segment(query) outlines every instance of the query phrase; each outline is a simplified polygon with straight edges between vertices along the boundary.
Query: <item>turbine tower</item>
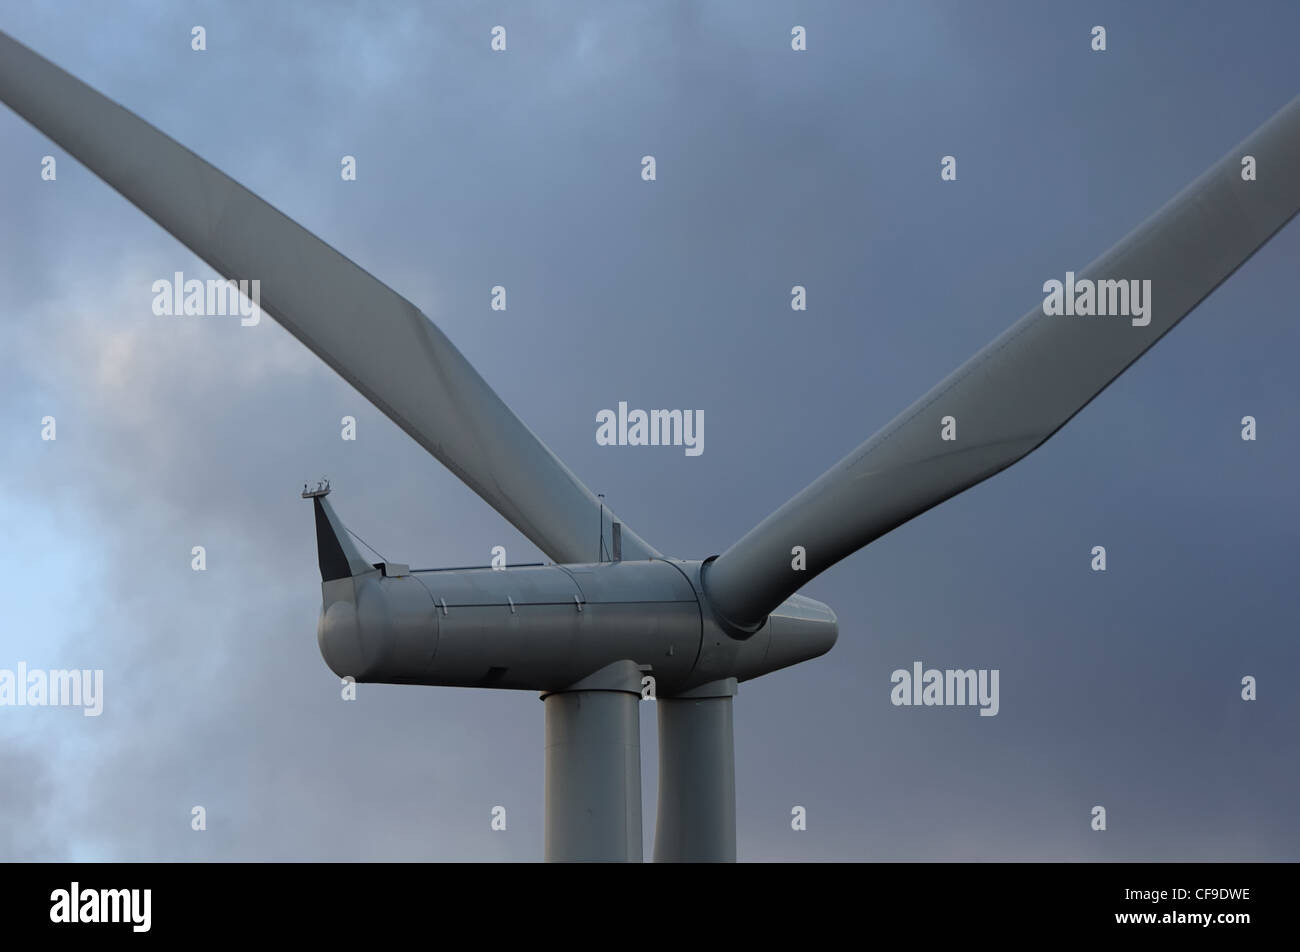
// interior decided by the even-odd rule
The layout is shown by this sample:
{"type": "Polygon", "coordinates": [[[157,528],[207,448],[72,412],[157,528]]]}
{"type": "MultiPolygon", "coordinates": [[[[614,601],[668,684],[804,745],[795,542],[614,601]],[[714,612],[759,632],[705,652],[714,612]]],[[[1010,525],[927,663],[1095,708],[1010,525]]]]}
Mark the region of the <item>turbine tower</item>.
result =
{"type": "Polygon", "coordinates": [[[639,712],[643,686],[653,683],[657,700],[660,764],[654,859],[730,861],[736,856],[733,702],[738,683],[822,655],[836,643],[838,620],[828,606],[796,593],[808,580],[899,525],[1018,461],[1048,439],[1240,266],[1300,210],[1300,97],[1294,100],[1121,241],[1078,274],[1078,283],[1150,281],[1146,323],[1113,317],[1061,316],[1038,305],[882,429],[718,556],[692,561],[668,559],[619,520],[501,400],[441,331],[414,305],[194,153],[1,32],[0,99],[230,280],[260,280],[264,309],[555,561],[553,565],[412,572],[408,565],[369,562],[357,549],[327,498],[328,487],[303,492],[313,505],[324,598],[317,636],[323,657],[334,673],[367,682],[536,690],[545,699],[545,853],[547,860],[641,860],[639,712]],[[1256,159],[1259,179],[1245,180],[1240,165],[1247,154],[1256,159]]]}

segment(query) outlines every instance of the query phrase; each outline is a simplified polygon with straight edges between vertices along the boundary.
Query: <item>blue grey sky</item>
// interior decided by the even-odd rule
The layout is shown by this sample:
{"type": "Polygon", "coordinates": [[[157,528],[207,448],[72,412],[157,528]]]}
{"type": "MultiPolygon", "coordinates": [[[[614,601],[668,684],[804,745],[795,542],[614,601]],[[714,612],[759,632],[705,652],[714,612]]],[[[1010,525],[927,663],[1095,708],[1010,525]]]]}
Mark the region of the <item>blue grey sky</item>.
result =
{"type": "MultiPolygon", "coordinates": [[[[142,116],[255,191],[421,307],[546,443],[652,545],[682,559],[716,555],[1042,299],[1042,282],[1090,262],[1300,92],[1295,3],[823,2],[150,4],[0,2],[0,28],[142,116]],[[706,449],[597,446],[594,414],[618,404],[703,410],[706,449]],[[793,284],[808,287],[808,311],[789,309],[793,284]],[[958,181],[940,182],[942,155],[957,157],[958,181]],[[489,51],[493,25],[507,27],[508,51],[489,51]],[[792,25],[807,27],[808,51],[790,51],[792,25]],[[339,178],[342,155],[357,156],[357,182],[339,178]],[[508,287],[508,311],[489,310],[495,284],[508,287]],[[657,157],[657,182],[640,180],[642,155],[657,157]],[[1107,27],[1107,51],[1090,51],[1093,25],[1107,27]],[[206,27],[207,51],[190,50],[193,25],[206,27]]],[[[269,318],[249,329],[233,319],[155,317],[152,281],[215,273],[14,114],[0,108],[0,586],[0,666],[103,668],[105,711],[0,707],[0,859],[263,859],[540,860],[543,708],[533,693],[364,685],[347,704],[316,649],[319,580],[310,507],[296,496],[303,481],[329,475],[342,518],[387,557],[421,566],[484,564],[499,543],[514,562],[541,558],[532,545],[269,318]],[[342,415],[358,418],[357,442],[339,439],[342,415]],[[191,572],[191,546],[206,546],[208,571],[191,572]],[[57,181],[40,180],[43,155],[57,157],[57,181]],[[190,830],[192,806],[207,808],[207,831],[190,830]],[[43,416],[57,417],[57,441],[40,440],[43,416]],[[508,808],[507,831],[489,829],[496,804],[508,808]]],[[[742,686],[735,703],[739,858],[743,860],[1300,860],[1296,475],[1300,442],[1300,228],[1294,222],[1054,438],[1020,464],[912,521],[810,582],[804,591],[837,611],[841,639],[828,656],[742,686]],[[925,665],[1000,669],[1000,713],[890,705],[891,671],[925,665]],[[1108,571],[1089,570],[1092,546],[1107,547],[1108,571]],[[807,831],[790,830],[791,806],[807,808],[807,831]],[[1246,414],[1258,418],[1257,441],[1239,439],[1246,414]],[[1240,699],[1245,675],[1258,678],[1258,701],[1240,699]],[[1089,828],[1096,804],[1107,808],[1107,830],[1089,828]]],[[[657,773],[654,710],[642,705],[645,842],[652,842],[657,773]]]]}

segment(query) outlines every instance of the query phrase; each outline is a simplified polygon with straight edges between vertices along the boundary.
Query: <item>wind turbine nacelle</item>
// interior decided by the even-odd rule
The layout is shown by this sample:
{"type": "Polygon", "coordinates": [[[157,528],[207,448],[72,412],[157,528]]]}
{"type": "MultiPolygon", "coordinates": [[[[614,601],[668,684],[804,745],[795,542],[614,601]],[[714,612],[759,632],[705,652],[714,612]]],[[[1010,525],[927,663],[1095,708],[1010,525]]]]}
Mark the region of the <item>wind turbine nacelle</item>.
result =
{"type": "Polygon", "coordinates": [[[323,658],[336,675],[366,682],[517,689],[544,691],[561,689],[616,661],[632,660],[654,679],[655,692],[668,696],[722,678],[748,679],[825,654],[837,640],[836,615],[822,603],[796,595],[784,602],[753,635],[738,637],[724,631],[716,621],[699,584],[701,563],[653,559],[589,564],[410,572],[406,567],[383,563],[365,572],[324,580],[318,639],[323,658]]]}

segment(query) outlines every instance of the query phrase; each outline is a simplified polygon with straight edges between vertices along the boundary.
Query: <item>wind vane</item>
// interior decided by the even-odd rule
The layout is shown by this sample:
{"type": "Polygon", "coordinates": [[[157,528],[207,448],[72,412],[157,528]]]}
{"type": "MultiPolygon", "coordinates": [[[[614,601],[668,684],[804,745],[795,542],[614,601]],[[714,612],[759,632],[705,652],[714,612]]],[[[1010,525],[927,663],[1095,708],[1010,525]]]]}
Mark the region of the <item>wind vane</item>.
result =
{"type": "Polygon", "coordinates": [[[330,485],[328,479],[323,478],[316,483],[315,489],[310,489],[308,483],[304,483],[302,494],[302,498],[317,498],[327,496],[330,492],[330,485]]]}

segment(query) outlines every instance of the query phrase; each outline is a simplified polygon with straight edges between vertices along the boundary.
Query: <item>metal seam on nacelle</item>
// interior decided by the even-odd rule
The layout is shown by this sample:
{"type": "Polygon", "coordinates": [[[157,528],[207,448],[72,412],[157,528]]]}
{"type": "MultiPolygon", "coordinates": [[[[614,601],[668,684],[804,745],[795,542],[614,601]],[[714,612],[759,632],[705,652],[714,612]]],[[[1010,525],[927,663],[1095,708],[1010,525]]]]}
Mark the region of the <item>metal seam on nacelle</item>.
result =
{"type": "Polygon", "coordinates": [[[686,581],[695,595],[695,600],[699,622],[699,636],[696,642],[696,652],[687,677],[698,668],[702,656],[704,643],[704,616],[703,593],[699,590],[689,574],[680,565],[673,561],[665,558],[660,560],[673,567],[686,581]]]}

